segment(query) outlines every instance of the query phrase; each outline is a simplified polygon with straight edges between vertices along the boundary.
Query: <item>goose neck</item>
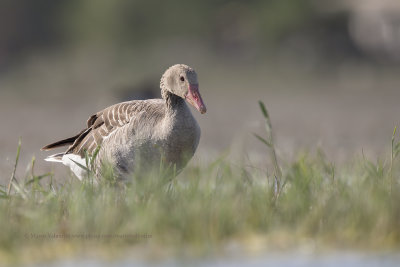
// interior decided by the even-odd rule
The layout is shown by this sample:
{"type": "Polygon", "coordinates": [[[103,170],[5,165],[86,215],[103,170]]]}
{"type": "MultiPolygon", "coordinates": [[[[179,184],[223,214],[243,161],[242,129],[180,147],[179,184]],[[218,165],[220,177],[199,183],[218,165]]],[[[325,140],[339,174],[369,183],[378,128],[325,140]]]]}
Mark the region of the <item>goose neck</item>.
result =
{"type": "Polygon", "coordinates": [[[166,103],[167,108],[168,110],[173,112],[178,110],[182,108],[185,105],[184,101],[185,100],[180,97],[172,93],[165,89],[162,89],[162,96],[166,103]]]}

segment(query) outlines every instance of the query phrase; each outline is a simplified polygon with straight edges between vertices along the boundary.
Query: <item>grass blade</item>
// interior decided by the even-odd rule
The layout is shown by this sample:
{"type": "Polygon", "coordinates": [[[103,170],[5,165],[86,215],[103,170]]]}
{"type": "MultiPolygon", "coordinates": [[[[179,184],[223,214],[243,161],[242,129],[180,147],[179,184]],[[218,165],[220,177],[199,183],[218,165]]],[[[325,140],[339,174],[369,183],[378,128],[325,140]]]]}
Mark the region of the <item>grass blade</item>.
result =
{"type": "Polygon", "coordinates": [[[266,140],[262,137],[254,133],[252,134],[263,143],[269,147],[270,148],[272,147],[271,143],[266,140]]]}
{"type": "Polygon", "coordinates": [[[39,181],[44,178],[52,175],[51,171],[50,173],[48,173],[38,176],[36,176],[26,182],[25,185],[28,185],[34,182],[39,181]]]}
{"type": "Polygon", "coordinates": [[[72,159],[71,159],[74,163],[78,165],[79,167],[88,172],[90,172],[90,170],[86,167],[78,162],[72,159]]]}
{"type": "Polygon", "coordinates": [[[269,119],[269,115],[264,103],[261,101],[259,101],[259,105],[264,117],[267,119],[269,119]]]}
{"type": "Polygon", "coordinates": [[[95,160],[100,150],[100,145],[98,145],[94,152],[93,153],[93,154],[90,160],[90,165],[91,169],[93,169],[94,163],[95,160]]]}
{"type": "Polygon", "coordinates": [[[19,159],[21,146],[21,138],[19,138],[17,150],[16,158],[13,171],[8,185],[7,194],[8,195],[10,194],[14,179],[16,181],[15,175],[19,159]]]}
{"type": "Polygon", "coordinates": [[[259,101],[259,105],[262,112],[264,116],[266,121],[265,123],[265,127],[268,141],[260,136],[256,134],[254,134],[256,138],[257,138],[263,143],[269,147],[275,171],[274,178],[274,191],[277,198],[282,189],[281,183],[282,177],[282,172],[278,163],[278,161],[275,148],[273,139],[272,126],[270,118],[267,109],[262,101],[259,101]]]}
{"type": "Polygon", "coordinates": [[[19,184],[13,181],[12,184],[13,186],[16,190],[21,196],[22,198],[26,200],[27,198],[28,200],[28,197],[26,193],[23,188],[20,187],[19,184]]]}

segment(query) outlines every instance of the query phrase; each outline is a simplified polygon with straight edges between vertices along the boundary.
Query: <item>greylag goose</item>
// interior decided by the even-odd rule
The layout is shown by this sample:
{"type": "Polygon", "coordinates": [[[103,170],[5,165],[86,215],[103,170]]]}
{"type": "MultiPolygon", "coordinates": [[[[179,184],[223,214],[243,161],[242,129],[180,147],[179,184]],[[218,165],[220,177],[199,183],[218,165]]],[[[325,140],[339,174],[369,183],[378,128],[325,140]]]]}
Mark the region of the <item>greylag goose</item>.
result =
{"type": "Polygon", "coordinates": [[[200,139],[200,127],[186,104],[185,100],[192,105],[203,115],[206,111],[206,107],[199,92],[197,73],[190,67],[183,64],[177,64],[167,69],[162,76],[160,84],[162,99],[135,100],[116,104],[94,114],[87,121],[87,127],[74,136],[48,145],[41,149],[45,151],[64,146],[69,146],[65,152],[52,155],[46,158],[45,161],[59,162],[69,167],[80,180],[85,176],[86,170],[79,165],[86,166],[85,154],[91,156],[99,149],[92,166],[97,176],[101,172],[102,164],[110,163],[118,177],[125,177],[138,169],[146,170],[150,167],[159,167],[161,162],[174,167],[178,173],[194,155],[200,139]]]}

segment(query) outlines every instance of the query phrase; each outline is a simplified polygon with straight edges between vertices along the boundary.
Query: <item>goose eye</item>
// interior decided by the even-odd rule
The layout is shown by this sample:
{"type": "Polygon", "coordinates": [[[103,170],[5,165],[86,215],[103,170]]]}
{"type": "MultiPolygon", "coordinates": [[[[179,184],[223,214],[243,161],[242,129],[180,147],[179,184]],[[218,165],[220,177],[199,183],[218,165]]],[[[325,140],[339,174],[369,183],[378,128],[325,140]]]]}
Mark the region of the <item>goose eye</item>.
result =
{"type": "Polygon", "coordinates": [[[183,76],[181,76],[180,79],[180,81],[184,82],[183,81],[185,80],[183,76]]]}

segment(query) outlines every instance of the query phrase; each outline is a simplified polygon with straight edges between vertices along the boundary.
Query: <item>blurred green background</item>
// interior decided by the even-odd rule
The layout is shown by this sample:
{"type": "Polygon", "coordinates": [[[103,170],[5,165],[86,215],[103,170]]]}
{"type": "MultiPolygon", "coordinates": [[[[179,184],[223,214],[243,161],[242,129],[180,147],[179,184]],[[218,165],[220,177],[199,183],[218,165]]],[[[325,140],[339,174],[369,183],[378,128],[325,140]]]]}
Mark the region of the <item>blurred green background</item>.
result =
{"type": "MultiPolygon", "coordinates": [[[[33,154],[42,160],[47,154],[38,151],[44,144],[78,133],[92,113],[114,103],[130,99],[159,97],[158,82],[165,68],[177,63],[185,63],[195,68],[199,75],[201,91],[209,111],[204,117],[195,113],[202,128],[202,137],[197,160],[207,160],[226,150],[244,151],[260,160],[259,145],[250,133],[263,130],[256,101],[263,100],[269,108],[276,133],[280,157],[291,158],[298,150],[321,147],[326,151],[330,159],[341,161],[356,153],[379,154],[387,148],[393,127],[399,123],[400,4],[397,0],[342,0],[333,1],[293,0],[235,1],[217,0],[194,1],[52,0],[5,0],[0,2],[0,151],[0,169],[10,172],[18,136],[22,137],[24,155],[23,162],[28,163],[33,154]]],[[[39,163],[38,168],[50,169],[49,164],[39,163]]]]}
{"type": "Polygon", "coordinates": [[[31,1],[27,0],[9,1],[5,0],[0,3],[0,52],[2,69],[6,70],[12,65],[22,61],[32,53],[44,53],[88,47],[92,48],[107,47],[112,53],[124,57],[126,50],[133,52],[138,49],[156,45],[171,46],[186,53],[194,48],[194,54],[200,48],[204,49],[212,56],[217,56],[224,62],[244,63],[251,64],[263,62],[272,55],[290,56],[292,60],[312,61],[316,65],[320,64],[327,65],[346,59],[386,62],[396,63],[399,59],[399,3],[394,0],[379,1],[375,0],[364,1],[354,0],[347,1],[305,0],[229,1],[225,0],[185,1],[176,0],[166,1],[137,1],[73,0],[69,1],[57,0],[45,0],[31,1]]]}

